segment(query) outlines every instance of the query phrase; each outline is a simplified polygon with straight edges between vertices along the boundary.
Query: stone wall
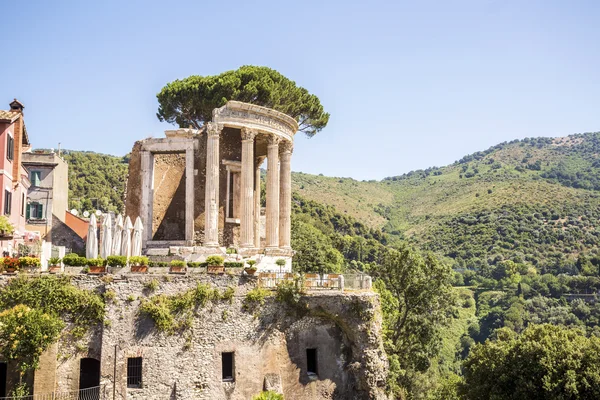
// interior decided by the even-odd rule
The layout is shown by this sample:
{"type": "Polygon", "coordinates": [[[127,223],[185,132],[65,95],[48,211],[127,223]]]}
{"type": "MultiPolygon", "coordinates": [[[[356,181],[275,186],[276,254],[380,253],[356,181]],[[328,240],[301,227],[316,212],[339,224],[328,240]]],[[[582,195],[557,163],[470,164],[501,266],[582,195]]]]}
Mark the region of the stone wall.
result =
{"type": "Polygon", "coordinates": [[[276,300],[274,296],[268,297],[264,305],[249,310],[244,307],[245,294],[256,286],[255,278],[236,275],[159,276],[142,274],[127,274],[114,279],[80,275],[73,277],[73,283],[81,288],[115,292],[114,300],[107,302],[106,323],[94,329],[78,342],[62,340],[45,360],[43,369],[36,371],[35,380],[46,389],[50,381],[54,381],[57,391],[78,390],[80,359],[90,357],[101,361],[101,382],[106,385],[104,390],[112,395],[114,380],[116,384],[116,399],[162,400],[167,399],[249,399],[267,387],[281,391],[287,400],[302,399],[386,399],[383,390],[388,369],[381,339],[381,317],[378,296],[372,292],[320,292],[303,296],[300,309],[276,300]],[[161,294],[168,295],[179,294],[196,287],[199,282],[207,283],[222,291],[229,287],[236,289],[232,301],[225,300],[211,301],[197,309],[189,329],[170,335],[158,332],[152,320],[138,314],[141,299],[161,294]],[[142,384],[140,388],[127,388],[127,361],[128,357],[142,357],[142,384]],[[222,378],[221,359],[223,352],[234,352],[234,382],[224,382],[222,378]],[[307,349],[317,349],[318,376],[307,374],[307,349]],[[160,286],[154,291],[148,290],[148,282],[156,278],[160,286]],[[57,368],[51,368],[53,358],[57,368]],[[116,380],[113,372],[116,367],[116,380]]]}
{"type": "MultiPolygon", "coordinates": [[[[165,236],[158,227],[162,224],[168,225],[177,230],[176,226],[180,225],[178,210],[184,214],[185,180],[184,176],[185,162],[183,154],[155,154],[154,181],[153,222],[154,240],[178,240],[169,235],[165,236]]],[[[241,161],[241,137],[240,130],[226,127],[221,134],[219,144],[219,166],[219,241],[222,246],[239,245],[239,224],[227,222],[225,214],[227,197],[227,170],[222,161],[241,161]]],[[[205,133],[193,136],[196,142],[194,156],[194,220],[195,240],[201,243],[204,239],[205,211],[206,144],[207,140],[205,133]]],[[[146,141],[150,141],[154,139],[145,139],[134,144],[130,157],[125,208],[125,213],[134,221],[141,211],[141,185],[143,173],[141,165],[141,146],[146,141]]],[[[257,138],[256,142],[255,157],[264,157],[266,153],[266,143],[264,139],[257,138]]],[[[180,230],[183,234],[183,225],[180,230]]]]}

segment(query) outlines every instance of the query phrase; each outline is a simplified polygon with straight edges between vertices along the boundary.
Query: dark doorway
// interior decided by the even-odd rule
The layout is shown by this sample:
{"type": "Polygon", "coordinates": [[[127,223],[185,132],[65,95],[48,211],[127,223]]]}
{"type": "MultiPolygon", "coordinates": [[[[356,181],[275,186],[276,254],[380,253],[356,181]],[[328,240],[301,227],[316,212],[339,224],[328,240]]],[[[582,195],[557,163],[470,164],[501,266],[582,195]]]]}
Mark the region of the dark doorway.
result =
{"type": "Polygon", "coordinates": [[[80,377],[79,388],[80,390],[85,389],[96,387],[100,385],[100,361],[92,358],[82,358],[80,361],[80,377]]]}
{"type": "Polygon", "coordinates": [[[310,349],[306,349],[307,361],[307,372],[309,376],[312,375],[318,375],[317,354],[317,350],[316,348],[312,348],[310,349]]]}
{"type": "Polygon", "coordinates": [[[0,397],[5,397],[6,395],[7,374],[7,363],[5,362],[1,362],[0,365],[0,397]]]}
{"type": "Polygon", "coordinates": [[[222,353],[222,381],[234,381],[234,353],[230,352],[222,353]]]}

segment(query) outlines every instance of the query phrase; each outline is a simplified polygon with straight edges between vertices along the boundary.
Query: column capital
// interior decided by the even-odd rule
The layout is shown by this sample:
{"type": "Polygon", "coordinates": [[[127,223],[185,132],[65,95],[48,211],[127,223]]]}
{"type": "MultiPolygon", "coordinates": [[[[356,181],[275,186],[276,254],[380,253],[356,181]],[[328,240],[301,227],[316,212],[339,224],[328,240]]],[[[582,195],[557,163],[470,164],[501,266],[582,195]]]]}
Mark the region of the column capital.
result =
{"type": "Polygon", "coordinates": [[[293,151],[293,142],[288,140],[281,140],[280,144],[279,145],[279,152],[280,154],[289,153],[291,154],[293,151]]]}
{"type": "Polygon", "coordinates": [[[221,132],[223,129],[223,124],[220,124],[212,122],[208,122],[206,125],[207,129],[206,130],[208,136],[211,137],[219,136],[221,132]]]}
{"type": "Polygon", "coordinates": [[[241,127],[241,136],[243,141],[253,141],[256,136],[259,132],[255,129],[245,127],[241,127]]]}
{"type": "Polygon", "coordinates": [[[278,146],[281,140],[279,136],[274,134],[268,136],[268,146],[278,146]]]}

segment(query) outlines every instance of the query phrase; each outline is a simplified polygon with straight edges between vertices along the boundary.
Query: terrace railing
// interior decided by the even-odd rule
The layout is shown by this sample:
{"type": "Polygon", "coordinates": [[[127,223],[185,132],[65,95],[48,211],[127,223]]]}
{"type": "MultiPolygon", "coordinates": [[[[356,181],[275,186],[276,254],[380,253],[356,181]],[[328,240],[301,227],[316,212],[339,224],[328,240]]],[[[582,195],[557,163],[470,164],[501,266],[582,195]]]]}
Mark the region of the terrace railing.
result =
{"type": "Polygon", "coordinates": [[[291,273],[259,273],[259,287],[274,289],[283,282],[297,282],[302,285],[305,290],[370,290],[372,281],[370,276],[362,274],[306,274],[300,279],[299,275],[291,273]]]}
{"type": "Polygon", "coordinates": [[[9,397],[0,397],[0,400],[108,400],[109,396],[107,395],[105,386],[98,386],[90,388],[73,391],[48,393],[42,394],[36,394],[27,396],[9,397]]]}

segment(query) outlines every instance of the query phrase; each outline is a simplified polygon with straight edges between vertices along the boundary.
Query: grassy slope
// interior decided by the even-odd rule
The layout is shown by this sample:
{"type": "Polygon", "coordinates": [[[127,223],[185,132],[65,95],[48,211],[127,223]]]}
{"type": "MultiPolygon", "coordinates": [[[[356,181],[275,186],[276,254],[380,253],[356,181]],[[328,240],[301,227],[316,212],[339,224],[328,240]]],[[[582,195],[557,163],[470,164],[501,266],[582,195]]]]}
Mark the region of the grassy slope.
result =
{"type": "Polygon", "coordinates": [[[335,206],[340,211],[351,215],[364,223],[374,227],[380,227],[398,237],[412,238],[418,243],[436,226],[456,215],[484,210],[495,210],[505,205],[533,205],[578,204],[587,200],[591,206],[600,205],[600,201],[594,190],[569,187],[569,183],[546,179],[544,175],[560,166],[573,173],[593,175],[598,171],[588,168],[597,155],[593,146],[600,142],[596,133],[563,138],[514,142],[497,146],[490,150],[442,168],[415,172],[381,181],[358,182],[350,179],[330,178],[305,174],[293,174],[294,183],[304,197],[335,206]],[[528,169],[539,160],[540,170],[528,169]]]}

